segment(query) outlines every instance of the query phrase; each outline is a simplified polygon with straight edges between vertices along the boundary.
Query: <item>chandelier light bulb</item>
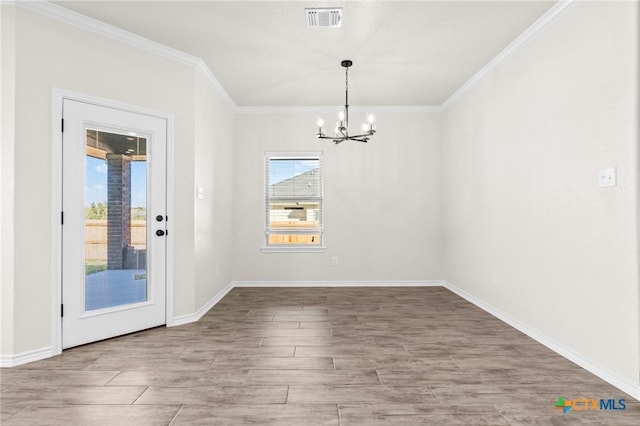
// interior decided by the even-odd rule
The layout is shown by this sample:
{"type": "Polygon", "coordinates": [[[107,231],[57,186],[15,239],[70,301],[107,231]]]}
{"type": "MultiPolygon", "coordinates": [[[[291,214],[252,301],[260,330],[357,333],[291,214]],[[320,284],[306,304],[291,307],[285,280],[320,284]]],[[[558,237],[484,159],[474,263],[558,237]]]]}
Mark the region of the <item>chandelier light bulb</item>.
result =
{"type": "Polygon", "coordinates": [[[367,118],[368,122],[368,123],[373,124],[374,122],[374,115],[370,113],[367,118]]]}
{"type": "Polygon", "coordinates": [[[338,118],[340,122],[344,121],[345,115],[344,111],[341,110],[338,114],[338,118]]]}
{"type": "Polygon", "coordinates": [[[322,137],[325,135],[324,132],[324,127],[323,129],[324,122],[321,117],[317,120],[318,130],[315,136],[322,137]]]}
{"type": "Polygon", "coordinates": [[[366,123],[366,122],[362,124],[361,128],[363,132],[367,132],[369,129],[370,125],[371,124],[370,123],[366,123]]]}

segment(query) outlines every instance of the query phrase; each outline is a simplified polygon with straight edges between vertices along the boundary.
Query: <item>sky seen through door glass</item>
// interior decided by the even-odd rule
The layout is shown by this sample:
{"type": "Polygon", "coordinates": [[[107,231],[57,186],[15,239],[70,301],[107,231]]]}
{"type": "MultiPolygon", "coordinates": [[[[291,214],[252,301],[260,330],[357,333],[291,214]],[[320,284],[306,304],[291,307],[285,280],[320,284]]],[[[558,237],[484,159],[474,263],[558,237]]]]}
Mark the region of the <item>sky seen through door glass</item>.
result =
{"type": "MultiPolygon", "coordinates": [[[[107,200],[107,161],[89,156],[86,156],[86,188],[85,207],[90,207],[92,203],[96,204],[101,203],[106,204],[107,200]]],[[[131,188],[132,193],[131,204],[131,208],[142,208],[146,207],[146,193],[147,165],[146,161],[131,161],[131,179],[132,183],[131,188]]]]}

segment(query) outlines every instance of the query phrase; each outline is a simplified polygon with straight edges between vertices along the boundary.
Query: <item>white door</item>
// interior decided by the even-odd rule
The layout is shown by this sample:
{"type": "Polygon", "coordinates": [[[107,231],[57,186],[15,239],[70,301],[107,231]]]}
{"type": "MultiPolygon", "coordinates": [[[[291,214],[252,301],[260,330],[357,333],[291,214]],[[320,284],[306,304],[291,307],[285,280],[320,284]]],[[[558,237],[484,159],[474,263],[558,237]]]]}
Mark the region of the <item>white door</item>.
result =
{"type": "Polygon", "coordinates": [[[165,119],[72,100],[63,99],[63,149],[62,303],[62,347],[66,348],[165,324],[166,258],[166,163],[167,123],[165,119]]]}

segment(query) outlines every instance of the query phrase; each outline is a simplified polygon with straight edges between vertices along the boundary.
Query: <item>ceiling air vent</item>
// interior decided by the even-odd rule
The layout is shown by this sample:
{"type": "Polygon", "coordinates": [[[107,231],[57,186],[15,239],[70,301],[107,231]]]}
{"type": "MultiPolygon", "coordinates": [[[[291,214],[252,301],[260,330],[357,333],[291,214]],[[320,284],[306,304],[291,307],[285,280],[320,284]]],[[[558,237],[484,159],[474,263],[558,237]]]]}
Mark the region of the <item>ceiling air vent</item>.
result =
{"type": "Polygon", "coordinates": [[[308,27],[313,28],[319,27],[336,28],[341,27],[342,23],[342,8],[307,8],[305,10],[307,25],[308,27]]]}

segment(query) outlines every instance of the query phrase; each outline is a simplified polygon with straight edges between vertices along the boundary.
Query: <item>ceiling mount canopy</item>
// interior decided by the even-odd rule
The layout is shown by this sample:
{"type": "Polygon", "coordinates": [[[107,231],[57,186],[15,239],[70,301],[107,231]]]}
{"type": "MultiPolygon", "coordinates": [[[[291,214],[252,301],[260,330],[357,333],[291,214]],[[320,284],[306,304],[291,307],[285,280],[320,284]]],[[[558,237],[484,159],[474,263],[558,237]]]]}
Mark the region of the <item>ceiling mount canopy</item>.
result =
{"type": "Polygon", "coordinates": [[[346,140],[351,140],[366,143],[376,132],[374,124],[374,118],[372,114],[368,114],[367,121],[362,125],[361,134],[350,135],[348,130],[349,124],[348,84],[348,70],[354,63],[350,60],[341,60],[341,66],[345,68],[345,102],[344,109],[339,112],[338,117],[338,121],[335,128],[335,136],[326,136],[323,126],[324,122],[321,118],[317,120],[318,129],[316,136],[321,139],[331,139],[336,144],[340,143],[346,140]]]}

